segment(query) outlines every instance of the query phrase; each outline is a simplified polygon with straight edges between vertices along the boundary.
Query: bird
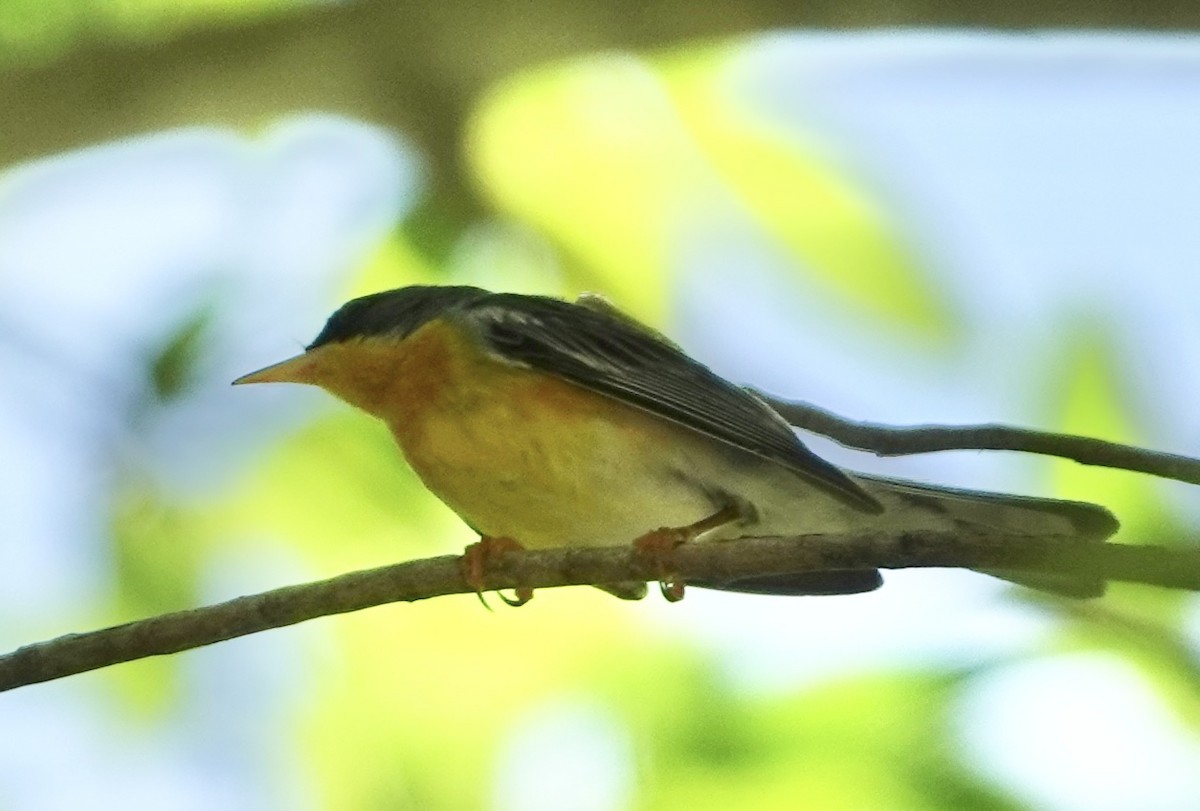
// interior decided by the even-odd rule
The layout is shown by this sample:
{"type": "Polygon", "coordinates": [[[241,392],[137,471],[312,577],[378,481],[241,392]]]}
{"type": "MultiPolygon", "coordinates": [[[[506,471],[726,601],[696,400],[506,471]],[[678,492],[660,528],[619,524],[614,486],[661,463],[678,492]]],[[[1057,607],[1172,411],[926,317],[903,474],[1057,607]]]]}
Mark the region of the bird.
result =
{"type": "MultiPolygon", "coordinates": [[[[1116,532],[1119,522],[1106,508],[1089,503],[952,488],[841,469],[809,450],[792,427],[755,392],[722,378],[670,340],[594,293],[572,301],[546,296],[493,292],[473,286],[413,285],[354,298],[335,311],[303,353],[238,378],[234,384],[289,382],[316,386],[385,422],[408,464],[427,487],[481,537],[462,556],[464,576],[481,597],[487,563],[511,549],[637,545],[659,561],[678,543],[780,535],[934,530],[1056,535],[1096,544],[1116,532]]],[[[855,594],[874,590],[883,583],[878,569],[858,569],[771,575],[728,581],[690,581],[685,585],[756,594],[799,595],[855,594]]],[[[986,573],[1033,588],[1069,597],[1099,597],[1106,584],[1095,576],[1006,571],[986,573]]],[[[621,598],[641,599],[648,588],[641,582],[595,584],[621,598]]],[[[665,573],[659,587],[670,600],[682,598],[684,583],[665,573]]],[[[510,604],[526,603],[533,592],[521,588],[510,604]]]]}

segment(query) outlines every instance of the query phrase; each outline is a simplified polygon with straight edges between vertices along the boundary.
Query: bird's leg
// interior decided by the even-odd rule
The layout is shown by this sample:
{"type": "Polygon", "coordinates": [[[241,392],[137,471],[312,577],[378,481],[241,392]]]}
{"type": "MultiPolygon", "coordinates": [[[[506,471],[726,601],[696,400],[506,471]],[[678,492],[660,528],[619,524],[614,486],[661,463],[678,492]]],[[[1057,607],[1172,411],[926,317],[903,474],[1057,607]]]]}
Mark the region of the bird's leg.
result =
{"type": "MultiPolygon", "coordinates": [[[[459,561],[459,567],[466,584],[475,591],[484,605],[488,607],[483,595],[485,584],[485,577],[488,566],[507,552],[524,550],[522,546],[515,540],[505,537],[481,536],[480,541],[468,545],[459,561]]],[[[533,598],[532,587],[522,586],[515,589],[515,599],[511,599],[497,591],[504,603],[515,607],[523,605],[533,598]]]]}
{"type": "Polygon", "coordinates": [[[685,527],[663,527],[649,532],[634,540],[634,546],[659,576],[660,592],[667,601],[676,602],[683,598],[685,584],[668,569],[671,554],[681,544],[690,542],[707,531],[720,527],[740,518],[741,512],[736,505],[729,504],[707,517],[685,527]]]}

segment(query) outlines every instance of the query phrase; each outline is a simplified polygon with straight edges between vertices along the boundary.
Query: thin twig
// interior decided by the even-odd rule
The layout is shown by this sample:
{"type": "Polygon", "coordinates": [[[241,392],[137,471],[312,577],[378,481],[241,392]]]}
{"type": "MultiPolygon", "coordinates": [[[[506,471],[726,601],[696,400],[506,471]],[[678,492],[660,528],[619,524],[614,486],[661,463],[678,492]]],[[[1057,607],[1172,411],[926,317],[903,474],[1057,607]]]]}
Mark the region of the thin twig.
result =
{"type": "Polygon", "coordinates": [[[1200,485],[1200,459],[1075,435],[1045,432],[996,424],[956,426],[926,425],[904,427],[853,421],[809,403],[783,400],[755,391],[791,424],[802,429],[826,436],[847,447],[886,456],[904,455],[953,450],[999,450],[1016,451],[1067,458],[1082,464],[1128,470],[1200,485]]]}
{"type": "MultiPolygon", "coordinates": [[[[787,538],[750,538],[717,543],[686,544],[675,551],[669,566],[679,578],[720,582],[780,573],[844,569],[932,567],[990,568],[1063,573],[1200,591],[1200,550],[1105,544],[1080,545],[1077,539],[1064,537],[988,536],[942,532],[819,534],[787,538]]],[[[217,604],[25,646],[0,657],[0,691],[146,657],[169,654],[303,621],[392,602],[411,601],[471,591],[462,578],[457,557],[445,556],[350,573],[324,581],[282,588],[217,604]]],[[[488,573],[489,588],[545,587],[656,579],[657,572],[631,547],[593,549],[569,548],[509,553],[496,560],[488,573]]]]}

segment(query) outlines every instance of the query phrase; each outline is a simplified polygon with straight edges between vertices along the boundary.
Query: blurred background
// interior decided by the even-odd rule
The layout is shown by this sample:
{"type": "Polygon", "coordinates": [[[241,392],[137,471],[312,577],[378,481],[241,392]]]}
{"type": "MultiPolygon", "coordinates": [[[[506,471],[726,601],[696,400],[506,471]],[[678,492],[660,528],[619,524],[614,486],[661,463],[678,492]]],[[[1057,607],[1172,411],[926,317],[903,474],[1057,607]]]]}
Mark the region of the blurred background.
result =
{"type": "MultiPolygon", "coordinates": [[[[1175,3],[772,3],[516,3],[257,0],[0,0],[0,648],[366,567],[460,550],[472,534],[408,472],[382,425],[302,386],[229,389],[233,377],[296,353],[346,297],[408,284],[450,282],[565,296],[596,290],[663,330],[726,377],[864,419],[895,423],[1004,421],[1200,455],[1200,160],[1200,63],[1199,10],[1175,3]]],[[[1200,808],[1200,599],[1129,585],[1087,604],[1047,599],[968,572],[894,572],[881,592],[854,597],[781,599],[691,591],[682,603],[622,603],[594,589],[545,590],[526,608],[486,613],[472,595],[380,608],[0,695],[0,809],[348,809],[953,809],[1086,811],[1200,808]]],[[[967,452],[882,461],[806,437],[815,450],[849,467],[945,483],[1099,501],[1119,513],[1125,542],[1197,544],[1200,501],[1195,489],[1041,458],[967,452]]]]}

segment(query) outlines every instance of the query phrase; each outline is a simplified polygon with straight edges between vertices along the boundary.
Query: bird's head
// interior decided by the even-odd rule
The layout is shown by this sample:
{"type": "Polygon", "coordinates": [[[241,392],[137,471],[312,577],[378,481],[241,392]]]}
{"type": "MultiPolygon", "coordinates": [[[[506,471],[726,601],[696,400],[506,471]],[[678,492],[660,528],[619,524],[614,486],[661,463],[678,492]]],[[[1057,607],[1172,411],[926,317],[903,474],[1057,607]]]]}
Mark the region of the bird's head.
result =
{"type": "Polygon", "coordinates": [[[479,288],[460,286],[410,286],[353,299],[334,312],[318,335],[301,354],[240,377],[233,384],[290,382],[319,386],[355,406],[372,413],[379,413],[379,399],[385,396],[396,376],[404,341],[425,324],[449,310],[491,294],[479,288]]]}

